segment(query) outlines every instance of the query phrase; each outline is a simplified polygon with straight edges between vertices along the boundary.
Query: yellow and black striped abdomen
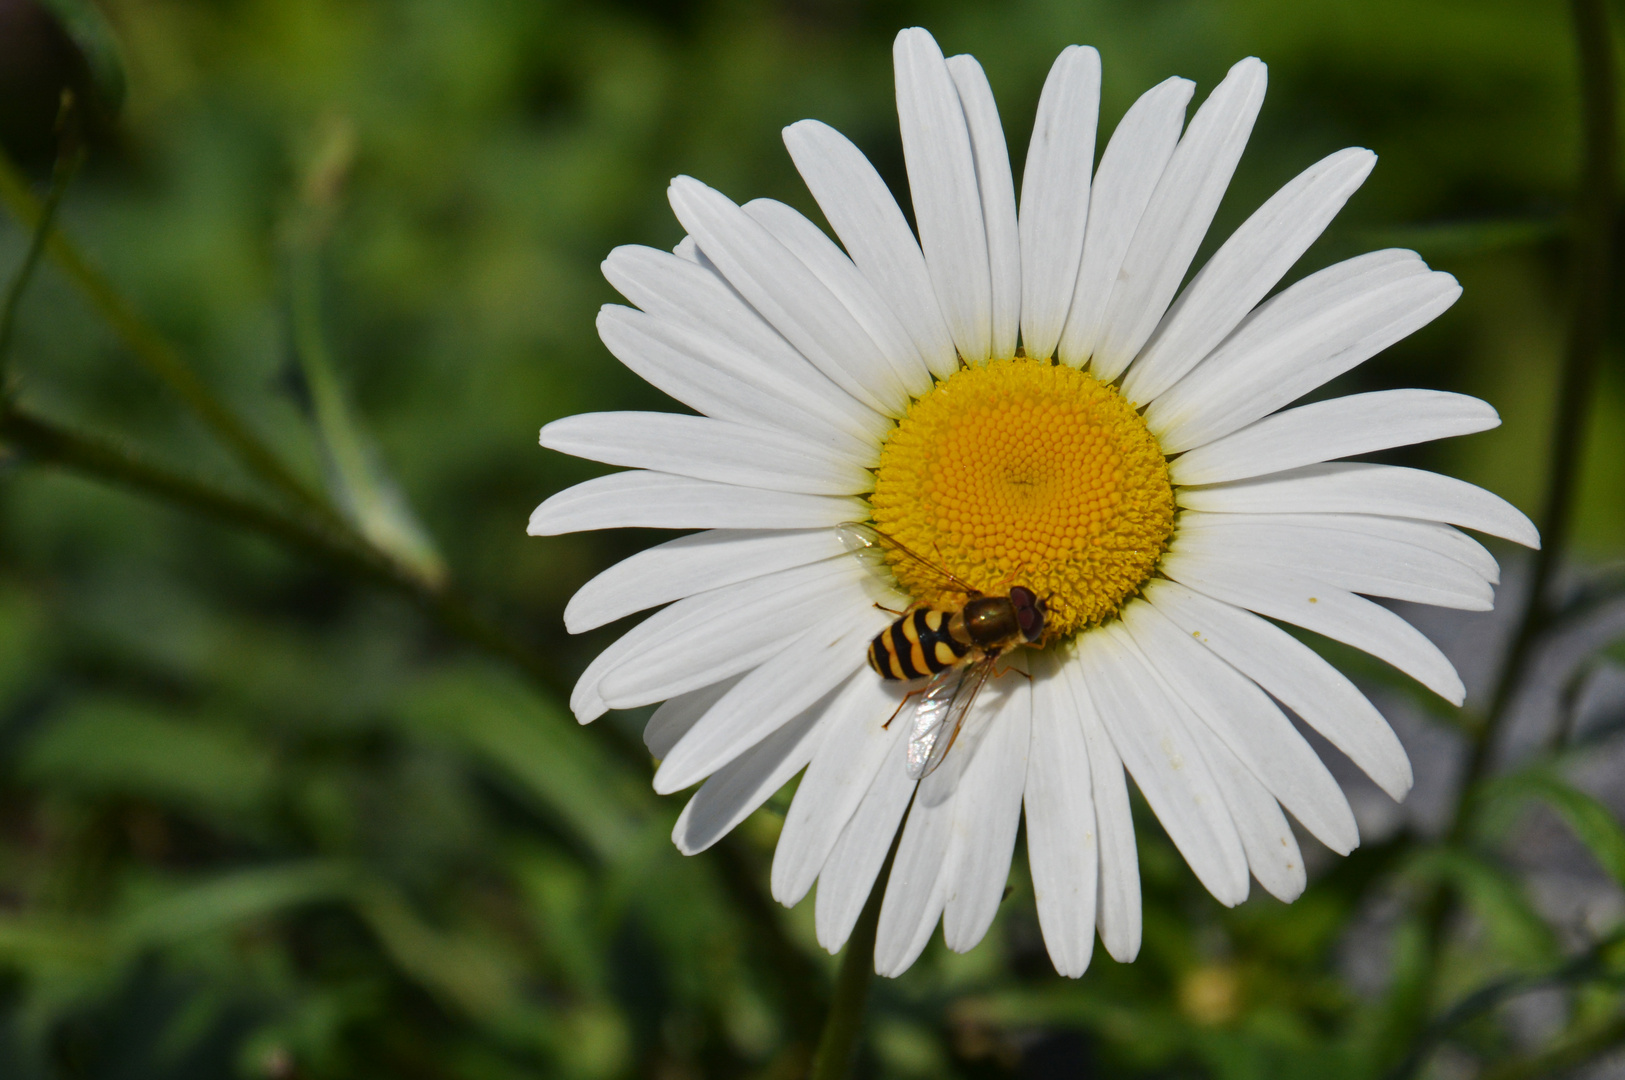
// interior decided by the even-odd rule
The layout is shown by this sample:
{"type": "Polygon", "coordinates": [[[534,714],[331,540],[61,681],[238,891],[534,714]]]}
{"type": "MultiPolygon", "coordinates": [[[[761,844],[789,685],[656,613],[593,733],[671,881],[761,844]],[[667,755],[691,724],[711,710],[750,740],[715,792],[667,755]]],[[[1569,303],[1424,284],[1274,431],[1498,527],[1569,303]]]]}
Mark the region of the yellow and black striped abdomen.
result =
{"type": "Polygon", "coordinates": [[[939,672],[954,665],[968,653],[972,646],[955,638],[949,631],[954,612],[925,608],[920,608],[902,616],[874,638],[868,650],[869,665],[886,679],[911,680],[939,672]]]}

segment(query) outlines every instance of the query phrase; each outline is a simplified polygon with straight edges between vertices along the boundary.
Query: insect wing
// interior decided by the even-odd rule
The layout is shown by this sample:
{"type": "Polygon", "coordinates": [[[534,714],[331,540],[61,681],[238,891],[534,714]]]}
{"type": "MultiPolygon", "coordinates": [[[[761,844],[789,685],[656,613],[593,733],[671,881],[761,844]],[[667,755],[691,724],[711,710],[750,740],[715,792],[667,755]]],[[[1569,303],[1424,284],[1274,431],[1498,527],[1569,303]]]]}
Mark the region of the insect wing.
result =
{"type": "Polygon", "coordinates": [[[990,656],[964,667],[948,669],[940,673],[927,685],[916,708],[906,756],[906,772],[911,779],[922,780],[938,768],[955,742],[974,701],[993,670],[996,657],[990,656]]]}
{"type": "Polygon", "coordinates": [[[871,557],[885,551],[894,551],[942,580],[948,588],[971,595],[980,595],[980,591],[974,588],[944,568],[924,558],[882,531],[866,523],[853,521],[840,524],[837,528],[838,536],[848,551],[863,557],[871,557]]]}

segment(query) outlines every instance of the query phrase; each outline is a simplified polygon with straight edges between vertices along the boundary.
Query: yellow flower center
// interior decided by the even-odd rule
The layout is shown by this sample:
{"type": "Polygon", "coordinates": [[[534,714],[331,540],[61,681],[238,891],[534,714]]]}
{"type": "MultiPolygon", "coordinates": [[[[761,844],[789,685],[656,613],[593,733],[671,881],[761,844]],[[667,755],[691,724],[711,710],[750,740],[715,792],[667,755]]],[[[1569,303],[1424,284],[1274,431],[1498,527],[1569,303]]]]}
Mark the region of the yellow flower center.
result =
{"type": "MultiPolygon", "coordinates": [[[[1048,602],[1047,640],[1054,640],[1107,619],[1149,578],[1166,546],[1174,521],[1174,504],[1165,456],[1137,411],[1112,387],[1072,367],[1018,357],[960,370],[916,401],[883,446],[871,503],[875,525],[907,547],[981,591],[996,595],[1023,584],[1048,602]]],[[[961,606],[965,596],[910,560],[893,553],[887,556],[900,585],[917,602],[944,608],[961,606]]]]}

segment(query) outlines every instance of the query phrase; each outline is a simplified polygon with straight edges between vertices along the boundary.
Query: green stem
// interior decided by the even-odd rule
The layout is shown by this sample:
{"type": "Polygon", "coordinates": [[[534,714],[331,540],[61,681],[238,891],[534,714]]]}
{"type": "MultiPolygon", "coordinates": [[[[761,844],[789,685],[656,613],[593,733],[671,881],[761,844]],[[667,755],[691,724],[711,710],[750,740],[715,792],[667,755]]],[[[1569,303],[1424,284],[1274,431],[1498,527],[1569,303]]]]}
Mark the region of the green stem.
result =
{"type": "MultiPolygon", "coordinates": [[[[1583,156],[1570,248],[1573,309],[1550,438],[1545,501],[1539,518],[1542,546],[1533,557],[1523,607],[1481,723],[1470,739],[1468,760],[1458,788],[1447,844],[1462,844],[1471,833],[1474,802],[1488,772],[1514,695],[1534,654],[1534,646],[1552,616],[1547,593],[1570,541],[1589,409],[1607,333],[1616,213],[1617,153],[1616,78],[1613,41],[1605,0],[1570,0],[1581,89],[1583,156]]],[[[1457,907],[1457,896],[1442,886],[1423,899],[1425,969],[1423,999],[1434,996],[1445,932],[1457,907]]],[[[1428,1035],[1424,1032],[1415,1041],[1408,1062],[1428,1035]]]]}
{"type": "MultiPolygon", "coordinates": [[[[231,408],[217,398],[175,348],[153,328],[88,260],[60,229],[49,231],[44,247],[131,352],[149,371],[165,384],[226,444],[252,473],[307,512],[337,525],[339,518],[317,491],[292,472],[231,408]]],[[[37,231],[46,212],[13,162],[0,151],[0,199],[27,228],[37,231]]]]}
{"type": "Polygon", "coordinates": [[[870,895],[846,945],[824,1027],[809,1075],[809,1080],[842,1080],[849,1075],[862,1029],[869,988],[874,972],[874,956],[879,917],[892,859],[890,854],[876,880],[870,895]]]}
{"type": "Polygon", "coordinates": [[[29,245],[22,262],[8,287],[0,314],[0,395],[9,397],[10,389],[7,368],[17,315],[22,298],[38,267],[63,197],[84,160],[84,153],[80,151],[58,159],[53,175],[52,184],[31,234],[29,245]]]}
{"type": "Polygon", "coordinates": [[[1530,660],[1535,642],[1551,614],[1547,594],[1570,540],[1578,492],[1579,472],[1588,416],[1607,333],[1612,274],[1617,168],[1617,98],[1614,46],[1605,0],[1571,0],[1579,63],[1584,155],[1570,250],[1574,307],[1551,434],[1545,502],[1539,521],[1543,547],[1533,557],[1522,614],[1501,667],[1484,721],[1474,740],[1458,796],[1451,838],[1458,841],[1466,832],[1469,804],[1487,771],[1513,695],[1530,660]]]}

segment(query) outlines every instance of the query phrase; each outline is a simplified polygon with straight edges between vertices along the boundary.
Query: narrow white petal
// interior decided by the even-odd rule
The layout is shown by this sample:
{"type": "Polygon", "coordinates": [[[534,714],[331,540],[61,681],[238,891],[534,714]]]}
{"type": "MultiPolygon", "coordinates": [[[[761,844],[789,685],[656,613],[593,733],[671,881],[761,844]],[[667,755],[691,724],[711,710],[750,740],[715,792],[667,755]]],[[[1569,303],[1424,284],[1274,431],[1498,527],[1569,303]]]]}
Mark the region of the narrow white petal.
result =
{"type": "Polygon", "coordinates": [[[918,396],[928,391],[932,383],[931,374],[906,329],[881,300],[872,283],[822,231],[798,211],[774,199],[756,199],[743,208],[816,275],[838,299],[875,345],[873,353],[863,358],[875,366],[861,373],[864,384],[889,386],[889,395],[918,396]]]}
{"type": "Polygon", "coordinates": [[[970,136],[981,202],[991,280],[991,357],[1013,357],[1021,318],[1022,290],[1022,256],[1013,179],[1005,138],[991,88],[979,63],[969,55],[956,55],[945,62],[956,86],[970,136]]]}
{"type": "Polygon", "coordinates": [[[1059,658],[1061,672],[1069,689],[1087,749],[1101,862],[1096,917],[1102,943],[1113,959],[1126,964],[1137,956],[1141,943],[1142,917],[1136,841],[1124,766],[1089,691],[1083,665],[1074,652],[1059,658]]]}
{"type": "MultiPolygon", "coordinates": [[[[802,595],[784,605],[777,617],[800,630],[783,639],[736,618],[714,628],[710,640],[673,638],[650,645],[643,654],[605,674],[598,691],[610,708],[632,708],[667,699],[759,665],[789,674],[799,684],[781,687],[777,697],[761,691],[763,677],[754,672],[711,713],[734,712],[733,703],[750,697],[759,707],[753,721],[763,727],[733,749],[742,749],[763,736],[768,725],[794,715],[788,704],[798,700],[804,708],[816,682],[832,686],[844,668],[848,675],[863,660],[862,638],[872,632],[874,610],[863,603],[862,590],[847,583],[821,595],[802,595]],[[799,658],[783,655],[790,649],[802,650],[799,658]]],[[[663,760],[664,781],[657,774],[656,789],[666,793],[688,786],[725,761],[727,747],[713,744],[719,720],[704,720],[663,760]],[[701,767],[709,759],[710,766],[678,784],[679,775],[701,767]]]]}
{"type": "Polygon", "coordinates": [[[1450,661],[1426,637],[1394,612],[1346,591],[1263,563],[1169,552],[1159,568],[1169,578],[1212,597],[1312,630],[1376,656],[1416,679],[1455,705],[1464,701],[1464,688],[1450,661]]]}
{"type": "Polygon", "coordinates": [[[1430,271],[1413,253],[1383,251],[1346,261],[1303,279],[1256,309],[1229,338],[1146,410],[1147,423],[1167,453],[1191,449],[1225,435],[1293,401],[1426,325],[1456,302],[1461,288],[1451,275],[1430,271]]]}
{"type": "MultiPolygon", "coordinates": [[[[1059,360],[1075,367],[1082,366],[1096,351],[1106,327],[1106,311],[1126,255],[1154,191],[1178,143],[1186,109],[1195,87],[1190,80],[1175,77],[1164,81],[1140,97],[1120,121],[1106,147],[1092,182],[1082,256],[1070,305],[1057,350],[1059,360]]],[[[1117,367],[1103,366],[1103,358],[1095,362],[1093,370],[1103,381],[1112,382],[1128,363],[1127,357],[1117,367]]]]}
{"type": "MultiPolygon", "coordinates": [[[[906,822],[883,899],[875,951],[875,971],[882,976],[895,977],[908,969],[926,946],[941,914],[946,890],[946,864],[950,850],[954,818],[951,799],[929,807],[922,804],[918,791],[906,822]]],[[[946,764],[920,783],[921,791],[946,768],[946,764]]]]}
{"type": "Polygon", "coordinates": [[[838,535],[833,528],[795,531],[713,530],[687,535],[645,550],[614,565],[587,582],[571,599],[564,612],[565,627],[573,634],[585,632],[641,610],[656,607],[704,591],[845,554],[838,535]]]}
{"type": "Polygon", "coordinates": [[[1196,113],[1163,172],[1122,263],[1104,317],[1104,328],[1096,351],[1098,371],[1122,370],[1139,352],[1166,311],[1216,211],[1243,150],[1264,97],[1267,69],[1256,57],[1237,62],[1196,113]]]}
{"type": "Polygon", "coordinates": [[[847,393],[880,412],[899,416],[908,399],[893,383],[875,378],[877,372],[889,370],[875,345],[839,299],[811,271],[760,224],[727,197],[691,177],[679,176],[670,185],[667,198],[680,222],[696,237],[704,254],[716,264],[732,286],[807,359],[847,393]]]}
{"type": "Polygon", "coordinates": [[[1049,954],[1059,974],[1076,979],[1086,971],[1092,957],[1100,863],[1090,756],[1068,680],[1051,650],[1032,656],[1033,714],[1024,795],[1028,856],[1039,922],[1049,954]]]}
{"type": "Polygon", "coordinates": [[[1424,389],[1401,389],[1344,396],[1280,412],[1181,455],[1170,464],[1170,480],[1179,485],[1196,485],[1238,480],[1365,453],[1487,430],[1499,426],[1501,420],[1492,406],[1471,396],[1424,389]]]}
{"type": "Polygon", "coordinates": [[[643,737],[646,746],[656,760],[663,759],[671,749],[744,675],[739,675],[671,698],[656,709],[645,726],[643,737]]]}
{"type": "Polygon", "coordinates": [[[896,740],[893,753],[887,755],[855,812],[844,827],[819,877],[815,909],[815,925],[818,943],[831,953],[838,951],[847,940],[873,888],[917,784],[906,774],[906,739],[896,740]]]}
{"type": "Polygon", "coordinates": [[[882,762],[895,755],[895,743],[905,735],[906,724],[886,722],[897,709],[903,690],[901,685],[861,674],[849,682],[830,710],[831,727],[798,787],[775,851],[771,877],[773,897],[789,907],[799,902],[818,877],[845,826],[872,785],[882,762]]]}
{"type": "Polygon", "coordinates": [[[899,206],[874,168],[852,142],[821,121],[803,120],[784,129],[783,138],[800,174],[849,255],[911,335],[918,350],[934,374],[945,379],[958,368],[955,346],[941,311],[924,258],[899,206]]]}
{"type": "Polygon", "coordinates": [[[1132,364],[1122,388],[1128,399],[1145,403],[1160,395],[1218,345],[1275,285],[1322,232],[1372,170],[1377,156],[1368,150],[1351,147],[1319,161],[1282,188],[1232,234],[1180,295],[1132,364]]]}
{"type": "MultiPolygon", "coordinates": [[[[841,613],[791,640],[782,650],[753,669],[710,710],[665,756],[652,782],[657,793],[668,794],[688,787],[725,765],[744,750],[851,678],[862,663],[866,627],[854,627],[850,613],[841,613]]],[[[611,681],[606,679],[604,696],[612,705],[616,704],[611,681]]],[[[645,672],[633,673],[639,683],[655,682],[645,672]]]]}
{"type": "Polygon", "coordinates": [[[1458,479],[1418,469],[1362,463],[1322,463],[1258,478],[1199,488],[1181,488],[1175,496],[1184,508],[1229,513],[1266,513],[1279,512],[1371,514],[1446,522],[1538,549],[1540,535],[1526,515],[1497,495],[1458,479]]]}
{"type": "Polygon", "coordinates": [[[1480,574],[1454,559],[1406,542],[1368,534],[1346,533],[1266,522],[1254,524],[1249,514],[1206,514],[1186,512],[1170,549],[1199,557],[1211,557],[1287,571],[1355,593],[1481,612],[1493,608],[1493,590],[1480,574]]]}
{"type": "MultiPolygon", "coordinates": [[[[734,585],[720,587],[680,600],[645,619],[594,658],[577,682],[571,698],[571,708],[581,722],[588,722],[608,710],[599,688],[606,675],[627,663],[635,664],[652,649],[668,649],[675,644],[708,653],[706,645],[716,633],[738,634],[740,628],[756,627],[754,635],[747,635],[749,645],[778,643],[803,632],[807,622],[797,620],[811,611],[820,619],[841,610],[839,597],[850,594],[862,597],[861,576],[855,580],[853,559],[837,558],[757,577],[734,585]],[[794,608],[799,616],[787,620],[779,612],[785,607],[794,608]],[[808,608],[809,598],[822,601],[808,608]]],[[[754,664],[744,664],[725,674],[734,674],[754,664]]]]}
{"type": "Polygon", "coordinates": [[[1252,874],[1269,893],[1284,902],[1289,903],[1301,896],[1306,884],[1306,874],[1301,853],[1292,829],[1275,798],[1215,734],[1190,717],[1187,722],[1197,745],[1206,758],[1237,830],[1252,874]]]}
{"type": "MultiPolygon", "coordinates": [[[[660,391],[710,417],[763,428],[773,425],[790,428],[803,435],[854,455],[873,453],[890,421],[855,401],[845,413],[791,377],[773,383],[743,351],[717,337],[617,305],[605,305],[597,319],[597,329],[606,347],[630,370],[660,391]],[[878,432],[863,424],[863,415],[880,424],[878,432]]],[[[844,397],[844,392],[831,384],[829,389],[844,397]]]]}
{"type": "Polygon", "coordinates": [[[867,506],[861,499],[771,491],[634,469],[583,482],[551,496],[532,513],[527,530],[531,536],[558,535],[571,532],[628,527],[675,529],[824,529],[867,516],[867,506]]]}
{"type": "Polygon", "coordinates": [[[1247,526],[1278,526],[1327,534],[1351,534],[1411,545],[1451,559],[1466,567],[1482,580],[1493,585],[1499,582],[1499,567],[1494,557],[1482,544],[1452,526],[1406,518],[1361,514],[1293,513],[1216,514],[1187,510],[1179,515],[1180,528],[1247,526]]]}
{"type": "Polygon", "coordinates": [[[929,33],[917,27],[900,31],[893,45],[897,104],[906,165],[922,250],[945,321],[961,356],[974,363],[988,358],[991,346],[992,283],[975,159],[963,107],[939,47],[929,33]]]}
{"type": "Polygon", "coordinates": [[[775,329],[704,259],[690,237],[686,242],[693,250],[693,261],[646,247],[626,246],[615,248],[601,266],[606,279],[634,304],[659,321],[684,328],[712,347],[699,350],[701,356],[764,392],[777,393],[847,430],[872,437],[885,434],[887,418],[848,394],[817,369],[775,329]]]}
{"type": "Polygon", "coordinates": [[[1347,855],[1360,842],[1355,819],[1343,793],[1319,757],[1281,711],[1258,686],[1201,645],[1147,601],[1134,600],[1123,609],[1124,625],[1163,679],[1205,727],[1211,730],[1264,786],[1316,837],[1337,853],[1347,855]]]}
{"type": "Polygon", "coordinates": [[[1090,177],[1093,169],[1099,107],[1100,61],[1096,49],[1074,45],[1064,49],[1052,67],[1042,91],[1023,173],[1020,214],[1022,338],[1027,356],[1047,360],[1054,352],[1071,306],[1081,261],[1090,205],[1090,177]]]}
{"type": "Polygon", "coordinates": [[[825,710],[829,702],[822,699],[709,777],[686,805],[673,829],[673,842],[684,855],[691,855],[708,849],[763,804],[810,761],[827,729],[825,710]]]}
{"type": "MultiPolygon", "coordinates": [[[[955,873],[946,883],[943,925],[945,942],[953,951],[966,952],[981,940],[996,915],[1006,887],[1020,817],[1031,737],[1032,701],[1031,678],[1012,672],[985,688],[976,707],[988,712],[987,731],[960,783],[955,799],[951,865],[955,873]]],[[[963,751],[957,744],[950,753],[963,751]]]]}
{"type": "Polygon", "coordinates": [[[772,430],[703,417],[657,412],[612,412],[579,414],[554,421],[543,428],[539,440],[544,447],[581,458],[748,487],[823,495],[857,495],[873,488],[873,477],[868,468],[874,464],[820,445],[787,430],[772,430]]]}
{"type": "Polygon", "coordinates": [[[1205,596],[1169,580],[1153,580],[1145,586],[1146,599],[1187,633],[1257,683],[1338,748],[1395,800],[1402,800],[1412,785],[1412,772],[1405,750],[1381,714],[1347,678],[1310,648],[1270,622],[1236,606],[1205,596]]]}
{"type": "Polygon", "coordinates": [[[1222,903],[1231,907],[1247,898],[1248,872],[1245,854],[1223,800],[1204,759],[1151,670],[1121,625],[1109,624],[1079,638],[1079,655],[1091,696],[1122,760],[1162,825],[1200,881],[1222,903]]]}

